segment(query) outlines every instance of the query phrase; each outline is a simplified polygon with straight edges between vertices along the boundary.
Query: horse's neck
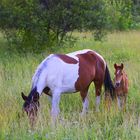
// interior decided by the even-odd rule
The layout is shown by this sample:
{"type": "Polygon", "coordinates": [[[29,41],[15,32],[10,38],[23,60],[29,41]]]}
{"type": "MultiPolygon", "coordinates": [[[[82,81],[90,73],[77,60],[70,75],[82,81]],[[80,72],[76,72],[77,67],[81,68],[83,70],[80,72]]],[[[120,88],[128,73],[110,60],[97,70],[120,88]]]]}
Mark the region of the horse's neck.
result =
{"type": "Polygon", "coordinates": [[[43,70],[40,75],[40,76],[36,78],[38,78],[36,82],[34,84],[34,80],[33,83],[33,87],[36,87],[37,91],[39,94],[40,96],[42,94],[43,90],[46,86],[47,85],[46,81],[46,77],[47,78],[45,73],[47,72],[44,70],[43,70]]]}
{"type": "Polygon", "coordinates": [[[28,94],[28,99],[30,102],[33,96],[37,91],[37,88],[36,87],[32,87],[32,88],[29,95],[28,94]]]}

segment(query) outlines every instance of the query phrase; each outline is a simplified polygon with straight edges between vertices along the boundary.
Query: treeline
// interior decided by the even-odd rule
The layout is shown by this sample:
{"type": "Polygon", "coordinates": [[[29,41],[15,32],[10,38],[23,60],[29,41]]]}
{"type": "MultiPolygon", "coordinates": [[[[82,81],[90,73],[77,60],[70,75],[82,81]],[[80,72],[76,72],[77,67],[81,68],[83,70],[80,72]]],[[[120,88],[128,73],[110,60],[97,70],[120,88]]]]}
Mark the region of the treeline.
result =
{"type": "Polygon", "coordinates": [[[100,40],[104,35],[106,31],[115,30],[126,30],[139,27],[140,19],[140,2],[137,0],[0,0],[0,29],[5,35],[10,44],[14,45],[17,49],[22,51],[27,50],[41,50],[47,47],[55,46],[68,40],[71,39],[70,33],[74,31],[92,31],[94,35],[95,39],[100,40]]]}

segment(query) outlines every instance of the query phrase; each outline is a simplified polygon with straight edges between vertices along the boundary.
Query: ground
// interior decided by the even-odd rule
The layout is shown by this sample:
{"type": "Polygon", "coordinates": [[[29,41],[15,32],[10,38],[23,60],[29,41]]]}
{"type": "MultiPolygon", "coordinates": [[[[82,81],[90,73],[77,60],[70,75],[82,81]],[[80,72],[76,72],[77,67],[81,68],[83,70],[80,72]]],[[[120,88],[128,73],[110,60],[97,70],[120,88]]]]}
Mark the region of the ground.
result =
{"type": "Polygon", "coordinates": [[[139,110],[140,102],[140,59],[139,55],[140,49],[140,31],[129,31],[127,32],[116,32],[109,34],[105,40],[101,42],[95,42],[92,37],[91,33],[74,33],[75,36],[79,37],[79,42],[78,40],[74,47],[68,47],[57,49],[52,52],[47,50],[41,54],[19,54],[10,50],[7,43],[4,39],[0,33],[0,139],[3,140],[7,139],[8,140],[18,139],[19,140],[36,140],[40,139],[44,140],[46,139],[50,140],[54,139],[59,140],[105,140],[133,140],[131,139],[140,140],[140,108],[139,110]],[[67,53],[82,49],[91,49],[96,51],[102,55],[105,59],[109,67],[112,79],[113,79],[114,75],[114,69],[113,67],[114,63],[119,63],[123,62],[125,70],[128,76],[130,85],[129,90],[127,103],[126,112],[118,111],[114,103],[111,108],[109,112],[105,109],[104,104],[104,96],[102,92],[102,99],[100,107],[100,112],[95,112],[95,93],[93,84],[90,87],[89,95],[90,97],[90,104],[89,111],[87,115],[83,117],[79,116],[82,109],[82,104],[81,99],[79,93],[72,94],[66,95],[62,95],[60,105],[61,112],[60,116],[59,121],[55,129],[51,127],[50,122],[50,104],[46,96],[47,95],[42,95],[40,99],[41,107],[39,113],[38,121],[34,129],[35,130],[30,130],[30,125],[29,127],[27,116],[22,114],[22,107],[23,101],[21,97],[21,90],[27,94],[28,94],[31,86],[31,79],[38,64],[47,56],[51,53],[67,53]]]}

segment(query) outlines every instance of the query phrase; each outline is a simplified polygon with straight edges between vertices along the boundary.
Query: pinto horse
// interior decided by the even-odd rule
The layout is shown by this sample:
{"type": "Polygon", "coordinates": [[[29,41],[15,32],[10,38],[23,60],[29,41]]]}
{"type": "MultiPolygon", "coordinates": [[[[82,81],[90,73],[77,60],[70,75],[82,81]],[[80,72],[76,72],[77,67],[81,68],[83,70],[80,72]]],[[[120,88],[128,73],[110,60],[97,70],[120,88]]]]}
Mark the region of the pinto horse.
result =
{"type": "Polygon", "coordinates": [[[105,91],[109,91],[112,98],[114,97],[113,90],[114,89],[113,84],[111,80],[109,71],[106,63],[102,56],[97,53],[97,52],[87,49],[85,50],[77,51],[72,53],[66,54],[53,54],[49,55],[45,60],[44,59],[38,67],[32,79],[32,87],[29,95],[25,96],[23,92],[22,94],[22,98],[23,98],[25,102],[23,106],[23,109],[27,112],[29,119],[30,117],[31,122],[33,122],[36,115],[37,115],[37,111],[39,106],[39,98],[43,92],[48,95],[52,97],[52,104],[51,115],[53,120],[57,120],[56,119],[60,111],[59,108],[59,103],[61,94],[66,93],[80,92],[83,104],[82,114],[86,113],[88,108],[89,103],[88,98],[88,90],[91,83],[94,82],[96,94],[96,110],[98,110],[100,101],[100,97],[102,85],[104,84],[105,90],[105,91]]]}
{"type": "Polygon", "coordinates": [[[128,79],[127,75],[124,70],[124,66],[122,62],[121,65],[117,65],[116,63],[114,64],[115,72],[114,84],[115,88],[115,93],[117,97],[118,104],[118,108],[121,109],[125,107],[127,95],[128,93],[128,79]]]}

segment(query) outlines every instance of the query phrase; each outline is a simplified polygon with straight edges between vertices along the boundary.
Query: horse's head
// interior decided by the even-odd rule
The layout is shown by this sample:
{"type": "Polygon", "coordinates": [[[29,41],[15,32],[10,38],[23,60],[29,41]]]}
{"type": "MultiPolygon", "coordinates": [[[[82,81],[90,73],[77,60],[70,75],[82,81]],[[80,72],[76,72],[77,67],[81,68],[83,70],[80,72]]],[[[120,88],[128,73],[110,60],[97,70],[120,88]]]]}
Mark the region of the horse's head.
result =
{"type": "Polygon", "coordinates": [[[33,126],[34,123],[37,116],[37,112],[39,107],[39,94],[40,93],[36,92],[35,93],[28,96],[25,96],[23,92],[22,91],[21,95],[24,101],[25,101],[23,105],[23,112],[24,110],[27,114],[27,115],[29,118],[31,126],[33,126]]]}
{"type": "Polygon", "coordinates": [[[121,65],[117,65],[116,63],[114,64],[115,72],[114,84],[115,88],[121,87],[120,86],[121,82],[123,78],[123,68],[124,66],[122,62],[121,65]]]}

